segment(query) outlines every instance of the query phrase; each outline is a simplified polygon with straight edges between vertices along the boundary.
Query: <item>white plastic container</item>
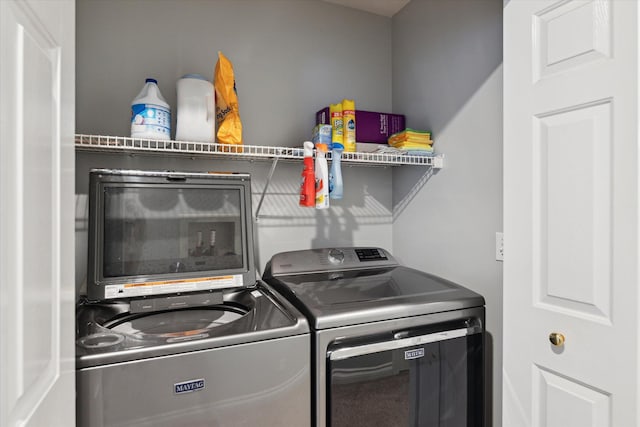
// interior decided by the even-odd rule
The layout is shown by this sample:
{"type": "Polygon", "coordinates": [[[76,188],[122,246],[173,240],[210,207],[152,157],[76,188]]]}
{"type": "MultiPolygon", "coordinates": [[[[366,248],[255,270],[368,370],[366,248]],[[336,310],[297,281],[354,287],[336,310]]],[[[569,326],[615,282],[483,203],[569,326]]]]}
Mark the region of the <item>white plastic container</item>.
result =
{"type": "Polygon", "coordinates": [[[215,142],[215,121],[214,88],[212,83],[200,75],[194,74],[187,74],[180,78],[177,83],[177,109],[176,140],[184,141],[215,142]]]}
{"type": "Polygon", "coordinates": [[[131,107],[131,137],[136,138],[144,138],[166,140],[170,140],[171,124],[171,119],[170,106],[162,96],[158,87],[156,79],[147,78],[144,86],[141,91],[132,102],[131,107]]]}

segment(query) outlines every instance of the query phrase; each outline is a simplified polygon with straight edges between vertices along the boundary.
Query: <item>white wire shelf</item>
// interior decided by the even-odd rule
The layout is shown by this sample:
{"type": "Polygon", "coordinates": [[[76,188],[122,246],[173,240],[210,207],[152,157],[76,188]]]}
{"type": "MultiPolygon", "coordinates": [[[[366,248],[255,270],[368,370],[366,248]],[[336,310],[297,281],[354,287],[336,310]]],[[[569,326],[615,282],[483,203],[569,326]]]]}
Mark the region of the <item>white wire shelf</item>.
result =
{"type": "MultiPolygon", "coordinates": [[[[79,151],[92,151],[137,154],[150,154],[169,153],[173,155],[184,155],[194,157],[203,157],[220,156],[246,160],[273,160],[277,159],[296,160],[303,159],[303,148],[247,145],[234,145],[213,143],[147,139],[111,136],[75,134],[75,148],[79,151]]],[[[379,166],[417,165],[443,168],[443,155],[438,155],[431,157],[406,154],[363,152],[343,152],[341,160],[346,163],[379,166]]],[[[330,152],[327,157],[331,158],[330,152]]]]}

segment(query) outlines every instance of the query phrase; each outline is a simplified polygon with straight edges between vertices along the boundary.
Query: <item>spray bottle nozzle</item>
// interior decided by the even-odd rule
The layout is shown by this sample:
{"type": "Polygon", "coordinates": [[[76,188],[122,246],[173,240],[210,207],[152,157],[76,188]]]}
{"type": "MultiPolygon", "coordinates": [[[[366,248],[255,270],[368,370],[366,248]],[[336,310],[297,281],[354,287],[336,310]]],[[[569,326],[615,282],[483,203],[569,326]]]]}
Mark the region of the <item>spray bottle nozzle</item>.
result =
{"type": "Polygon", "coordinates": [[[304,151],[303,152],[304,157],[312,157],[313,155],[313,150],[314,146],[313,142],[309,141],[305,141],[303,144],[304,151]]]}
{"type": "Polygon", "coordinates": [[[317,143],[316,145],[316,149],[319,151],[324,152],[322,153],[327,153],[328,151],[327,145],[323,143],[317,143]]]}

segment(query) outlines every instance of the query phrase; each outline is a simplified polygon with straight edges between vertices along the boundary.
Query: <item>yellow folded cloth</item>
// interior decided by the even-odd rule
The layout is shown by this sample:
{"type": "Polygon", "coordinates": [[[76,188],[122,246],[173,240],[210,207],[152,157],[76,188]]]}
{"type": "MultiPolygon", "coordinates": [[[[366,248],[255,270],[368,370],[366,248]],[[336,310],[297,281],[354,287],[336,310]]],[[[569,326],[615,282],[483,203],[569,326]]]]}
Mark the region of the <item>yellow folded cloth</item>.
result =
{"type": "Polygon", "coordinates": [[[431,133],[427,131],[420,131],[409,128],[392,135],[388,139],[389,145],[395,146],[396,144],[405,143],[413,143],[433,145],[433,142],[431,139],[431,133]]]}

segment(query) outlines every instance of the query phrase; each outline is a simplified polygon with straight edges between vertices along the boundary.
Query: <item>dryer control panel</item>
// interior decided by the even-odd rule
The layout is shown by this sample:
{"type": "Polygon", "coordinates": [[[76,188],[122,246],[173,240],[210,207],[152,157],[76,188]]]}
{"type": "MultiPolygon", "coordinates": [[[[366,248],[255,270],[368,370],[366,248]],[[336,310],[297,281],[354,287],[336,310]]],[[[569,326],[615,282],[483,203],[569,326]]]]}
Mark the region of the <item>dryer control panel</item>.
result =
{"type": "Polygon", "coordinates": [[[364,261],[376,261],[389,260],[385,255],[384,251],[382,251],[376,248],[366,248],[362,249],[355,249],[356,254],[361,262],[364,261]]]}
{"type": "Polygon", "coordinates": [[[389,252],[381,248],[367,247],[350,247],[348,248],[329,248],[284,252],[274,255],[265,274],[272,276],[277,276],[291,274],[346,270],[381,267],[395,266],[399,265],[389,252]]]}

